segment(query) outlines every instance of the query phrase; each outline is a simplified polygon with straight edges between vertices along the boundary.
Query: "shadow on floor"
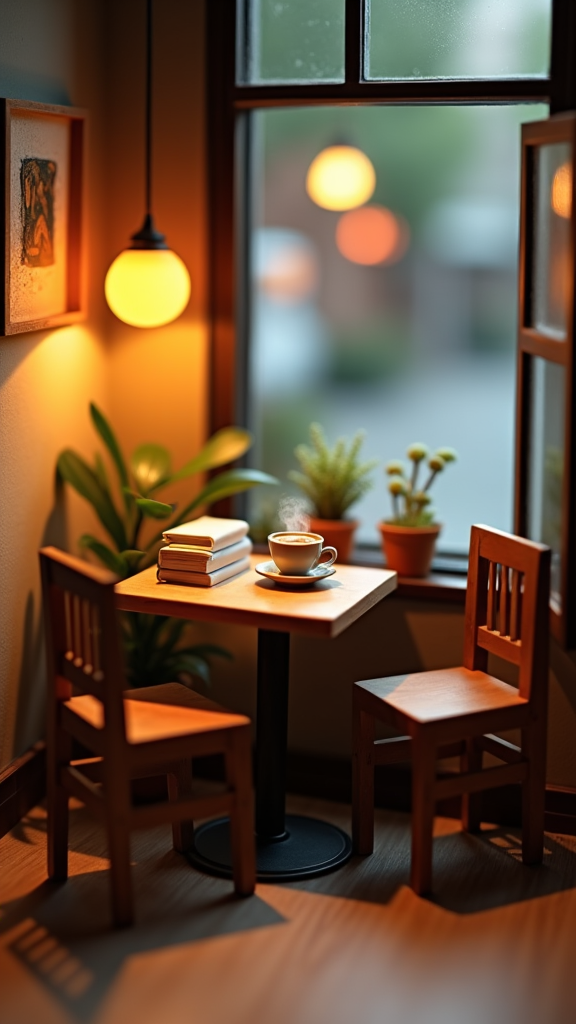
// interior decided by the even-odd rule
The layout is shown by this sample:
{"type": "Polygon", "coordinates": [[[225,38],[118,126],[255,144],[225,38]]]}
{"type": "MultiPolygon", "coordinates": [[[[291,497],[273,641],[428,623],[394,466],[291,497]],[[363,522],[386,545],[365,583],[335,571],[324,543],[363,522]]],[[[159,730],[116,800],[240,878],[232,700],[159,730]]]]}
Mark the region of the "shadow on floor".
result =
{"type": "MultiPolygon", "coordinates": [[[[458,914],[472,914],[576,888],[576,853],[559,839],[546,834],[544,859],[542,866],[524,866],[521,860],[521,831],[513,828],[497,827],[473,835],[459,831],[435,837],[433,847],[433,892],[429,899],[438,906],[458,914]]],[[[338,872],[338,886],[334,885],[334,875],[298,883],[293,887],[386,905],[402,887],[409,884],[411,827],[409,814],[382,813],[378,844],[370,857],[355,857],[338,872]]]]}
{"type": "Polygon", "coordinates": [[[2,907],[1,933],[14,932],[7,948],[63,1005],[74,1020],[85,1022],[93,1018],[128,959],[133,955],[282,923],[284,918],[256,895],[246,899],[238,899],[231,892],[231,883],[215,879],[203,879],[201,888],[182,884],[182,872],[171,862],[181,858],[171,851],[160,863],[158,883],[161,899],[153,892],[154,878],[149,876],[138,884],[139,864],[134,868],[136,923],[132,928],[116,930],[111,927],[108,872],[103,870],[72,876],[63,886],[46,881],[25,897],[2,907]],[[166,885],[166,874],[173,868],[180,884],[166,885]]]}

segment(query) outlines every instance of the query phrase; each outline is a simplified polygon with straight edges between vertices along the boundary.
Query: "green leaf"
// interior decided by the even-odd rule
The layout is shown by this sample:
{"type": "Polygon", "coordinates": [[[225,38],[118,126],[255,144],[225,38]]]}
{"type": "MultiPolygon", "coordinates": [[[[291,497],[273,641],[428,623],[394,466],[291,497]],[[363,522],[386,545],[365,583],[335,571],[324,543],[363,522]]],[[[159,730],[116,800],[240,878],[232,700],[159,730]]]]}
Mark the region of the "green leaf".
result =
{"type": "Polygon", "coordinates": [[[120,448],[113,431],[110,425],[102,413],[94,403],[90,403],[90,412],[93,423],[97,431],[108,449],[117,469],[121,485],[128,485],[128,474],[125,462],[120,448]]]}
{"type": "Polygon", "coordinates": [[[70,449],[65,449],[58,458],[57,468],[62,477],[83,497],[92,505],[102,524],[114,541],[119,551],[127,547],[125,530],[124,525],[118,514],[110,496],[102,487],[95,473],[87,463],[76,453],[70,449]]]}
{"type": "Polygon", "coordinates": [[[141,510],[144,515],[150,518],[159,519],[166,519],[174,512],[174,506],[147,498],[139,497],[135,499],[137,507],[141,510]]]}
{"type": "Polygon", "coordinates": [[[139,563],[146,553],[143,551],[135,549],[128,549],[121,552],[121,557],[125,562],[130,574],[134,573],[138,568],[139,563]]]}
{"type": "Polygon", "coordinates": [[[260,484],[279,484],[278,479],[264,472],[257,470],[239,468],[230,470],[220,474],[209,481],[196,497],[179,515],[179,521],[184,521],[184,516],[200,505],[213,503],[221,499],[244,491],[260,484]]]}
{"type": "Polygon", "coordinates": [[[94,457],[95,467],[95,474],[103,490],[111,494],[111,490],[104,462],[99,452],[96,452],[94,457]]]}
{"type": "Polygon", "coordinates": [[[168,525],[164,530],[153,537],[145,549],[150,552],[162,537],[162,533],[166,530],[185,522],[190,513],[201,504],[210,504],[225,497],[239,493],[260,484],[279,484],[278,479],[258,470],[246,469],[234,469],[220,474],[212,479],[190,504],[185,507],[168,525]]]}
{"type": "Polygon", "coordinates": [[[175,474],[171,477],[171,481],[183,479],[195,473],[201,472],[219,467],[234,461],[243,455],[251,446],[253,439],[252,435],[246,430],[236,427],[226,427],[216,432],[208,441],[199,454],[192,459],[175,474]]]}
{"type": "Polygon", "coordinates": [[[171,469],[170,455],[165,447],[150,442],[137,447],[131,457],[130,464],[138,489],[143,496],[147,496],[153,489],[158,487],[170,477],[171,469]]]}
{"type": "Polygon", "coordinates": [[[206,661],[200,657],[189,653],[183,653],[176,651],[171,659],[172,667],[175,674],[186,673],[198,677],[208,685],[210,682],[210,668],[206,661]]]}
{"type": "Polygon", "coordinates": [[[207,643],[205,644],[195,644],[193,647],[181,649],[187,652],[193,653],[203,658],[207,657],[211,655],[218,656],[230,661],[234,660],[234,658],[230,651],[217,645],[207,643]]]}
{"type": "Polygon", "coordinates": [[[117,575],[123,579],[126,575],[126,564],[120,555],[89,534],[83,534],[79,542],[82,547],[91,550],[105,566],[117,575]]]}

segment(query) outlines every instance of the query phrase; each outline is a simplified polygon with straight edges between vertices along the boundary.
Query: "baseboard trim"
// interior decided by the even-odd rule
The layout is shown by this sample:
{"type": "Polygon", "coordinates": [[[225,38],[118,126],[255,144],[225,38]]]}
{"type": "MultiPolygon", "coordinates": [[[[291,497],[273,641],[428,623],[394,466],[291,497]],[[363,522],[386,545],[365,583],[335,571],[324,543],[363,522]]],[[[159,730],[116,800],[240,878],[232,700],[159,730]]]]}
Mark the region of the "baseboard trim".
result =
{"type": "Polygon", "coordinates": [[[34,805],[44,798],[46,787],[46,766],[45,743],[39,742],[9,764],[0,774],[0,838],[9,832],[34,805]]]}
{"type": "MultiPolygon", "coordinates": [[[[12,829],[45,795],[45,743],[39,742],[5,768],[0,774],[0,838],[12,829]]],[[[287,758],[287,788],[290,793],[347,803],[351,801],[351,767],[348,759],[321,755],[305,754],[291,751],[287,758]]],[[[408,765],[394,765],[376,768],[375,802],[377,807],[409,812],[411,800],[410,770],[408,765]]],[[[547,831],[568,835],[576,835],[576,789],[549,785],[546,790],[545,826],[547,831]]],[[[521,822],[520,786],[507,786],[482,793],[484,819],[498,824],[516,826],[521,822]]],[[[459,817],[460,810],[458,797],[438,804],[438,812],[448,817],[459,817]]],[[[209,777],[219,772],[216,764],[205,764],[205,770],[197,773],[209,777]]],[[[159,794],[144,792],[146,780],[140,780],[142,790],[141,799],[159,794]]]]}

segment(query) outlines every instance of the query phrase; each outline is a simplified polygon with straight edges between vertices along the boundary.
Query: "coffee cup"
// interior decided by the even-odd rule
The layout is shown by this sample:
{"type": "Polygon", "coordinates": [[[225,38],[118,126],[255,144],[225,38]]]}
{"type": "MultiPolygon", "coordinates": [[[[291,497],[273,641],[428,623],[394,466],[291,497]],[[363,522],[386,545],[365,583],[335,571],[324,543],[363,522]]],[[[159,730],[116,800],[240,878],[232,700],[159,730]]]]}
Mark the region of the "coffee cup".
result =
{"type": "Polygon", "coordinates": [[[284,531],[271,534],[268,538],[269,547],[272,558],[281,574],[285,575],[300,576],[306,575],[319,565],[330,566],[337,559],[337,550],[332,546],[323,547],[324,539],[321,535],[315,533],[300,531],[284,531]]]}

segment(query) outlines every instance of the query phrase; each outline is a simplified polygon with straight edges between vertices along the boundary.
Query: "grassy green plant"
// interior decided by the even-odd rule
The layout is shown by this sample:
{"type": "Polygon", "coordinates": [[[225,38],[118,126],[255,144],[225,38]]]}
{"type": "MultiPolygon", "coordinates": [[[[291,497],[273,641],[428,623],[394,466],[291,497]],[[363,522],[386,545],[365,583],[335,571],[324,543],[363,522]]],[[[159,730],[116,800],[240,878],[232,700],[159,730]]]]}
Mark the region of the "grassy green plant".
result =
{"type": "Polygon", "coordinates": [[[376,460],[359,462],[359,452],[365,436],[364,431],[358,431],[350,442],[341,437],[332,449],[328,446],[322,427],[313,422],[310,426],[310,445],[300,444],[294,450],[302,471],[289,471],[289,478],[297,484],[312,504],[312,514],[322,519],[342,520],[348,509],[358,501],[372,486],[371,473],[377,464],[376,460]]]}
{"type": "Polygon", "coordinates": [[[393,517],[385,521],[390,524],[413,527],[433,525],[435,521],[435,510],[431,507],[430,488],[437,475],[442,472],[447,464],[456,460],[457,454],[454,449],[446,447],[437,449],[431,456],[426,445],[414,442],[408,449],[406,454],[412,465],[407,469],[400,460],[393,460],[387,463],[385,471],[390,478],[388,482],[388,489],[392,497],[393,517]],[[427,461],[429,473],[424,485],[419,487],[420,466],[427,461]]]}
{"type": "MultiPolygon", "coordinates": [[[[93,508],[110,541],[106,544],[89,533],[80,537],[80,545],[91,552],[108,568],[123,579],[155,563],[163,532],[186,521],[200,508],[260,484],[278,483],[275,478],[258,470],[239,468],[229,469],[213,477],[179,511],[175,505],[158,500],[157,493],[168,485],[200,473],[227,465],[241,457],[251,445],[252,437],[247,431],[236,427],[225,428],[215,433],[198,453],[176,472],[172,470],[170,454],[165,447],[152,443],[139,444],[129,459],[124,456],[111,425],[96,405],[90,404],[90,413],[93,424],[111,461],[118,483],[114,488],[101,452],[97,452],[92,466],[70,447],[58,456],[57,470],[61,478],[77,491],[93,508]],[[162,526],[146,543],[142,539],[144,524],[150,519],[164,522],[162,526]]],[[[132,686],[143,686],[178,678],[189,683],[194,676],[208,682],[209,670],[206,656],[212,654],[229,655],[224,649],[210,645],[184,645],[186,622],[165,617],[128,613],[122,616],[127,675],[132,686]]]]}

